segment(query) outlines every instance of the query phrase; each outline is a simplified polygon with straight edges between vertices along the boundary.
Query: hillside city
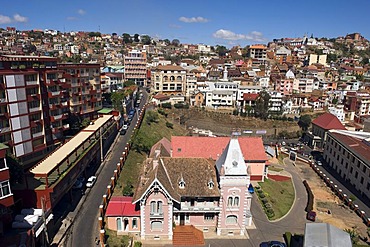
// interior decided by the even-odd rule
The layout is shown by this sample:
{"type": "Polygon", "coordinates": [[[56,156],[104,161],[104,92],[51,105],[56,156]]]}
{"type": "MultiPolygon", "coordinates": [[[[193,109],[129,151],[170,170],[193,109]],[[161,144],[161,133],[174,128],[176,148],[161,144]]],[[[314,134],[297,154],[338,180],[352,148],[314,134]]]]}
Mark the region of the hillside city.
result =
{"type": "Polygon", "coordinates": [[[317,37],[305,34],[300,37],[279,37],[265,43],[228,47],[223,45],[187,44],[177,39],[160,39],[141,34],[86,32],[61,32],[57,30],[18,30],[14,27],[0,28],[0,240],[1,246],[258,246],[266,247],[308,246],[368,246],[370,230],[370,42],[358,32],[338,37],[317,37]]]}

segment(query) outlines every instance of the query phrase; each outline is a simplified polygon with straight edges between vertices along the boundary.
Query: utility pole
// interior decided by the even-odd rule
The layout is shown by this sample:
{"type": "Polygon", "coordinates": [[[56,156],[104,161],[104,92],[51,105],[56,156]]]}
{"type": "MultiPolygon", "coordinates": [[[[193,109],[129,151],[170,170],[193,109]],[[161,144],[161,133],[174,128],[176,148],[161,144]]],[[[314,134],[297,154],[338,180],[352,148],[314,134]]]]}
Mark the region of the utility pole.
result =
{"type": "Polygon", "coordinates": [[[43,197],[41,197],[42,213],[43,222],[45,235],[46,245],[44,246],[49,246],[49,238],[47,229],[47,225],[45,213],[45,198],[43,197]]]}
{"type": "Polygon", "coordinates": [[[100,138],[100,149],[101,153],[100,151],[101,157],[101,163],[103,163],[103,158],[104,160],[103,153],[103,146],[102,131],[102,127],[99,128],[100,138]]]}

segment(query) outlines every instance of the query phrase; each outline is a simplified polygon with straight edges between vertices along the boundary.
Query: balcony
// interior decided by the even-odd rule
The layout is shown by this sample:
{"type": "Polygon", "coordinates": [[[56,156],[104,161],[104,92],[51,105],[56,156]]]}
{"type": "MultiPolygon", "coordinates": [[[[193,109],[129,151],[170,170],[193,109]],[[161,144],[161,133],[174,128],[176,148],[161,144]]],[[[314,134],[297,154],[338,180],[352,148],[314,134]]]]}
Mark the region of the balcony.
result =
{"type": "Polygon", "coordinates": [[[7,99],[5,98],[0,98],[0,105],[3,104],[7,103],[7,99]]]}
{"type": "Polygon", "coordinates": [[[163,212],[150,212],[150,217],[153,218],[163,218],[163,212]]]}
{"type": "Polygon", "coordinates": [[[64,124],[63,126],[63,130],[67,130],[71,128],[70,127],[69,124],[64,124]]]}
{"type": "Polygon", "coordinates": [[[68,106],[68,101],[64,102],[61,102],[61,106],[64,107],[68,106]]]}
{"type": "Polygon", "coordinates": [[[43,136],[43,132],[41,131],[42,132],[33,133],[32,136],[33,138],[37,138],[38,137],[43,136]]]}
{"type": "Polygon", "coordinates": [[[51,122],[53,122],[57,121],[62,120],[63,116],[63,114],[59,114],[61,115],[50,116],[51,120],[51,122]]]}
{"type": "Polygon", "coordinates": [[[0,117],[4,117],[8,119],[9,119],[9,113],[3,112],[5,113],[0,113],[0,117]]]}
{"type": "MultiPolygon", "coordinates": [[[[221,209],[216,202],[195,202],[194,206],[193,204],[192,206],[190,202],[181,202],[181,209],[177,211],[199,212],[220,212],[221,210],[221,209]]],[[[176,209],[175,210],[176,212],[176,209]]]]}
{"type": "Polygon", "coordinates": [[[10,132],[10,127],[4,127],[0,128],[0,133],[5,133],[10,132]]]}
{"type": "Polygon", "coordinates": [[[49,97],[53,97],[60,96],[61,92],[62,91],[54,91],[50,92],[49,90],[48,95],[49,97]]]}
{"type": "Polygon", "coordinates": [[[37,107],[29,108],[29,112],[34,112],[41,111],[41,110],[40,106],[37,107]]]}
{"type": "Polygon", "coordinates": [[[26,81],[26,84],[27,86],[38,85],[38,81],[26,81]]]}

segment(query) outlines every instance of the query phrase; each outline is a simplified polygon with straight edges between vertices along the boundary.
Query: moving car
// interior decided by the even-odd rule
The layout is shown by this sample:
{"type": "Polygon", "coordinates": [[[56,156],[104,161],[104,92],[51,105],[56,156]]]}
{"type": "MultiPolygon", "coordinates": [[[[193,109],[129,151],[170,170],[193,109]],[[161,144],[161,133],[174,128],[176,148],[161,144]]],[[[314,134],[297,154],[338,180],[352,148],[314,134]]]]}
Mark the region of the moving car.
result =
{"type": "Polygon", "coordinates": [[[314,211],[309,211],[306,216],[307,220],[313,221],[313,223],[316,219],[316,212],[314,211]]]}
{"type": "Polygon", "coordinates": [[[286,244],[278,241],[269,241],[267,242],[262,242],[260,245],[260,247],[286,247],[286,244]]]}
{"type": "Polygon", "coordinates": [[[87,180],[86,187],[91,188],[95,183],[97,178],[95,177],[97,176],[92,176],[87,180]]]}

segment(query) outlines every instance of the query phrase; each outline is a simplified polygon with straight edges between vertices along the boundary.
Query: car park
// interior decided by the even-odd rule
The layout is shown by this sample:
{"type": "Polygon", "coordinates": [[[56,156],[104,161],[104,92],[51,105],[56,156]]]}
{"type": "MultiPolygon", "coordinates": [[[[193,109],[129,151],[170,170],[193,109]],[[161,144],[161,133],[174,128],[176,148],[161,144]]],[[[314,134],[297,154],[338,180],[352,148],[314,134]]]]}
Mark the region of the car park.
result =
{"type": "Polygon", "coordinates": [[[87,181],[86,186],[87,188],[91,188],[95,183],[97,178],[95,177],[97,176],[91,176],[87,181]]]}
{"type": "Polygon", "coordinates": [[[286,247],[286,244],[278,241],[269,241],[267,242],[262,242],[260,245],[260,247],[286,247]]]}

